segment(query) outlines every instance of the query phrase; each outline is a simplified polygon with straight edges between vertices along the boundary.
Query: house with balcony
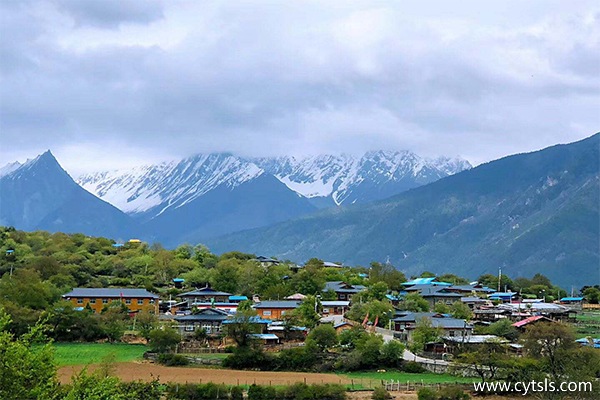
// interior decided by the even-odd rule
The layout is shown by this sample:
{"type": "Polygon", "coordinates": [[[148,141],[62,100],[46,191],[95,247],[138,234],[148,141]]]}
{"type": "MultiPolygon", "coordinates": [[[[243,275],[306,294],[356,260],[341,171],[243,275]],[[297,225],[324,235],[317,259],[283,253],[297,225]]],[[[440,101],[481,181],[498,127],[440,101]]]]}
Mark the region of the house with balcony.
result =
{"type": "Polygon", "coordinates": [[[214,308],[212,309],[208,308],[199,310],[197,313],[181,316],[177,316],[173,318],[177,323],[181,335],[185,336],[192,335],[197,330],[203,329],[209,335],[218,335],[222,333],[222,324],[231,314],[225,311],[214,308]]]}

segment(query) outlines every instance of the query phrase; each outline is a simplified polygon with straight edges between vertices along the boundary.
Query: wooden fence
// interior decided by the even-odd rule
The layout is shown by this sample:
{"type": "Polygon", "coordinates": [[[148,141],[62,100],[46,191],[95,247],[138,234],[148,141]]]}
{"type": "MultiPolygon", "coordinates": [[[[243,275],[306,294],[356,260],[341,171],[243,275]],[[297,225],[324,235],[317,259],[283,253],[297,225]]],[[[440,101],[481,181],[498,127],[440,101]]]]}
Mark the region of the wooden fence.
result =
{"type": "Polygon", "coordinates": [[[430,388],[438,390],[443,387],[448,386],[456,386],[461,388],[464,390],[473,390],[473,384],[467,384],[459,382],[434,383],[414,382],[403,382],[391,380],[389,381],[382,381],[382,386],[388,391],[417,391],[422,388],[430,388]]]}

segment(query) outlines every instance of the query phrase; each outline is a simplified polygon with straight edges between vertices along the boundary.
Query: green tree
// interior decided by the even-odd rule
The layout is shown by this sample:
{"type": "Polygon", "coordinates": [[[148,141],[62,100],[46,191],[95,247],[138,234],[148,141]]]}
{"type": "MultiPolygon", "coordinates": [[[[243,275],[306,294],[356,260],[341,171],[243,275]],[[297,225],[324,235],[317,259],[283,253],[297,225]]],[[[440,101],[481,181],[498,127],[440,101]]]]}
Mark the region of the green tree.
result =
{"type": "Polygon", "coordinates": [[[321,293],[325,286],[325,281],[323,277],[322,269],[317,268],[313,265],[307,265],[303,270],[295,274],[291,280],[291,284],[293,291],[308,295],[316,295],[321,293]]]}
{"type": "Polygon", "coordinates": [[[574,331],[571,327],[560,323],[549,322],[530,325],[522,336],[523,343],[528,354],[534,358],[541,360],[544,368],[551,376],[556,383],[565,375],[572,360],[573,350],[577,348],[574,331]]]}
{"type": "Polygon", "coordinates": [[[36,345],[43,337],[43,329],[41,324],[34,325],[28,333],[17,338],[7,330],[11,318],[0,308],[0,399],[48,399],[52,398],[57,387],[56,368],[54,363],[52,349],[49,344],[41,345],[36,345]]]}
{"type": "Polygon", "coordinates": [[[120,340],[128,326],[129,320],[128,309],[121,301],[114,301],[104,307],[99,317],[100,325],[105,335],[111,343],[120,340]]]}
{"type": "Polygon", "coordinates": [[[444,301],[439,301],[435,304],[434,308],[434,312],[444,314],[449,314],[450,312],[450,307],[443,302],[444,301]]]}
{"type": "Polygon", "coordinates": [[[454,285],[466,285],[470,282],[466,279],[458,276],[454,274],[445,274],[438,277],[438,281],[451,283],[454,285]]]}
{"type": "Polygon", "coordinates": [[[512,325],[512,321],[505,318],[495,322],[489,325],[485,331],[487,334],[494,335],[513,341],[517,339],[519,335],[518,330],[512,325]]]}
{"type": "Polygon", "coordinates": [[[598,304],[600,301],[600,290],[596,287],[587,287],[583,292],[583,294],[586,300],[591,304],[598,304]]]}
{"type": "Polygon", "coordinates": [[[134,319],[136,327],[140,335],[147,340],[150,338],[150,332],[158,327],[159,323],[158,316],[154,315],[153,308],[149,307],[143,309],[135,315],[134,319]]]}
{"type": "Polygon", "coordinates": [[[422,352],[426,344],[428,343],[437,341],[441,335],[441,331],[439,328],[433,327],[431,319],[425,318],[420,318],[416,323],[415,328],[412,333],[411,337],[410,350],[416,353],[422,352]]]}
{"type": "Polygon", "coordinates": [[[472,318],[472,313],[469,307],[464,303],[460,301],[456,301],[450,306],[450,311],[453,317],[455,318],[468,320],[472,318]]]}
{"type": "Polygon", "coordinates": [[[297,308],[292,311],[292,315],[296,317],[299,323],[311,329],[316,326],[320,319],[320,314],[318,313],[322,311],[322,306],[318,298],[314,296],[308,295],[297,308]]]}
{"type": "Polygon", "coordinates": [[[313,342],[321,351],[325,351],[325,350],[334,346],[338,343],[337,333],[333,326],[329,324],[325,324],[316,327],[312,329],[308,336],[306,340],[308,342],[313,342]]]}
{"type": "Polygon", "coordinates": [[[402,286],[401,284],[406,281],[405,275],[390,264],[384,264],[377,262],[372,262],[369,271],[369,281],[372,283],[383,282],[387,285],[389,289],[397,291],[401,290],[402,286]]]}
{"type": "Polygon", "coordinates": [[[399,306],[400,309],[403,310],[415,312],[428,312],[430,308],[429,302],[423,298],[420,294],[416,293],[408,293],[400,303],[399,306]]]}
{"type": "Polygon", "coordinates": [[[181,336],[175,329],[168,327],[163,327],[151,330],[148,335],[149,337],[149,344],[152,350],[159,353],[164,353],[173,351],[176,347],[181,341],[181,336]]]}
{"type": "Polygon", "coordinates": [[[391,340],[381,346],[381,356],[380,360],[385,366],[394,368],[399,367],[402,362],[404,353],[405,347],[402,343],[396,340],[391,340]]]}
{"type": "Polygon", "coordinates": [[[508,352],[505,344],[497,341],[490,341],[484,345],[481,345],[473,351],[467,352],[463,352],[456,358],[460,363],[469,364],[479,376],[483,382],[488,381],[497,380],[501,377],[498,376],[499,372],[509,366],[510,362],[510,356],[507,355],[508,352]]]}
{"type": "Polygon", "coordinates": [[[213,285],[215,289],[231,293],[237,293],[238,289],[238,275],[239,261],[233,257],[228,259],[224,259],[218,262],[214,272],[213,285]]]}
{"type": "Polygon", "coordinates": [[[241,309],[239,307],[234,317],[226,326],[225,331],[227,335],[232,338],[239,348],[249,348],[252,342],[249,335],[258,333],[260,326],[253,321],[257,315],[253,309],[241,309]]]}

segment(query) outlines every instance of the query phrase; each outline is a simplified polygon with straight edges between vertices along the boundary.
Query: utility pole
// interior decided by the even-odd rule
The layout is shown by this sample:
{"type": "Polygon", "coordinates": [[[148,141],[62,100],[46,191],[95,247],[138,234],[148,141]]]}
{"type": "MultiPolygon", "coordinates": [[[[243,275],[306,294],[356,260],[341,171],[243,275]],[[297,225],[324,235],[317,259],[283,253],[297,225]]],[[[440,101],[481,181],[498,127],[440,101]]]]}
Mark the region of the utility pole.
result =
{"type": "Polygon", "coordinates": [[[501,278],[502,274],[501,269],[503,267],[499,267],[498,284],[498,290],[496,291],[500,292],[501,288],[501,278]]]}

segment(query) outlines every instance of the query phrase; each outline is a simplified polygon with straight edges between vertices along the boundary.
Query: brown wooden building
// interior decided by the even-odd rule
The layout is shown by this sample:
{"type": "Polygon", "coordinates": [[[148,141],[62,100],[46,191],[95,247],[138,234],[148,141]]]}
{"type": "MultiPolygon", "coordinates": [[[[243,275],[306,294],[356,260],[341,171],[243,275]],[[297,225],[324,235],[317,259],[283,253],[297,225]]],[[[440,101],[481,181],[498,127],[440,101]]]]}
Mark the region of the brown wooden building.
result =
{"type": "Polygon", "coordinates": [[[158,315],[158,296],[144,289],[116,288],[74,288],[72,291],[62,296],[66,300],[70,300],[75,307],[84,307],[88,306],[96,313],[100,313],[105,306],[114,301],[119,301],[125,304],[130,312],[137,312],[143,309],[148,309],[158,315]]]}
{"type": "Polygon", "coordinates": [[[295,309],[299,306],[300,302],[291,300],[286,300],[284,301],[263,301],[253,306],[257,313],[261,318],[272,320],[276,320],[281,319],[284,313],[295,309]]]}

